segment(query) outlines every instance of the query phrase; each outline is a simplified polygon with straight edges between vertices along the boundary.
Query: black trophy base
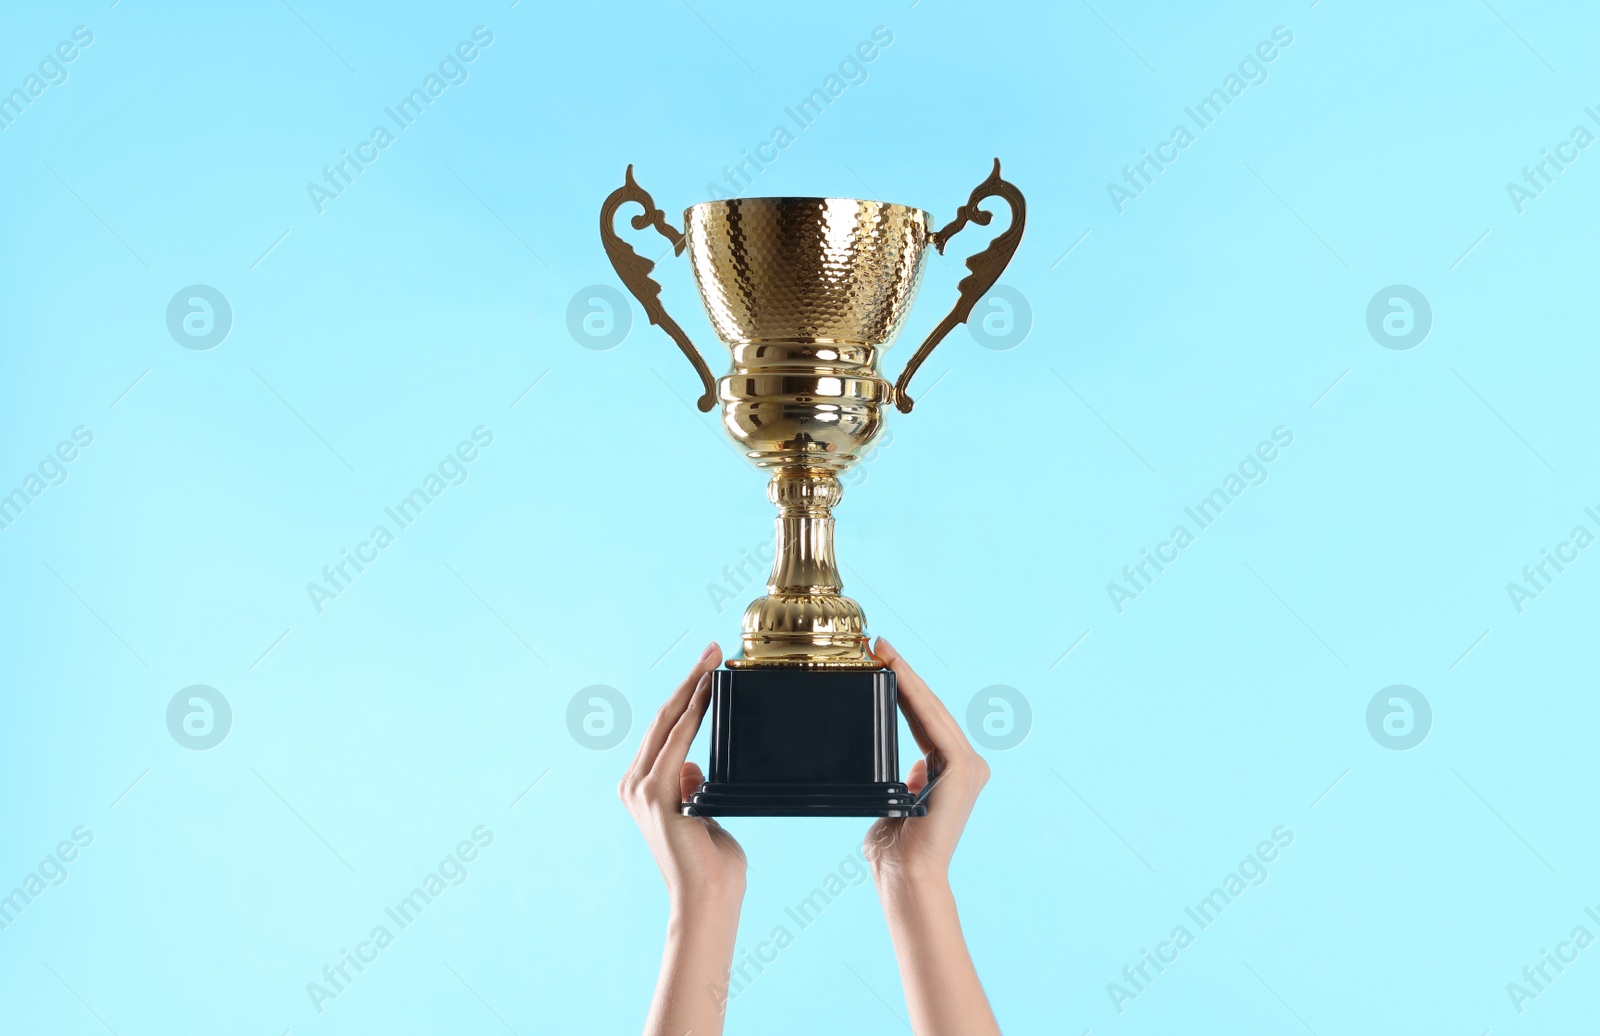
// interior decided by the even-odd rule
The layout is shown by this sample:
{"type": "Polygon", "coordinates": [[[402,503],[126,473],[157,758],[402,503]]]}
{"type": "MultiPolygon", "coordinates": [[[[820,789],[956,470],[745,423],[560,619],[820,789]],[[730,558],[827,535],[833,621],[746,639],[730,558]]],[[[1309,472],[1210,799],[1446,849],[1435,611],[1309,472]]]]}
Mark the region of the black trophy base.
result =
{"type": "Polygon", "coordinates": [[[828,816],[905,817],[926,815],[926,806],[898,780],[896,683],[892,672],[788,669],[719,669],[712,673],[710,765],[706,780],[680,809],[688,816],[828,816]]]}

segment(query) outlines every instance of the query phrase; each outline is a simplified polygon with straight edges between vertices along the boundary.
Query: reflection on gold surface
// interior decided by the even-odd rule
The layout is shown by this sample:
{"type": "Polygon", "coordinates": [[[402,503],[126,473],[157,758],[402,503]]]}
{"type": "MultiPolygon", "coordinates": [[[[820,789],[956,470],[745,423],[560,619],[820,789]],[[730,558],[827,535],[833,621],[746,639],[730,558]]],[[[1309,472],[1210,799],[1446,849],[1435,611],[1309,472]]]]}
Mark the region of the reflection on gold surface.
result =
{"type": "Polygon", "coordinates": [[[751,198],[706,202],[689,208],[680,234],[628,173],[601,209],[601,238],[614,267],[653,323],[663,327],[694,365],[706,391],[697,404],[704,411],[720,403],[724,429],[754,464],[771,472],[767,495],[777,508],[776,553],[766,595],[749,604],[743,618],[743,657],[727,661],[730,667],[880,668],[870,651],[862,608],[842,592],[834,555],[832,510],[842,495],[838,477],[862,456],[881,433],[889,402],[910,413],[909,378],[940,340],[964,320],[1013,256],[1025,225],[1025,203],[1015,187],[999,177],[999,162],[949,225],[934,233],[923,210],[875,201],[832,198],[751,198]],[[983,250],[969,259],[956,306],[929,336],[893,386],[880,374],[879,358],[901,329],[918,288],[929,244],[942,249],[969,221],[987,226],[992,214],[977,207],[985,197],[1001,197],[1011,208],[1011,223],[983,250]],[[630,220],[635,229],[653,227],[689,257],[712,327],[731,351],[731,371],[714,382],[703,360],[659,301],[660,286],[649,276],[653,266],[615,233],[616,211],[631,201],[644,210],[630,220]]]}

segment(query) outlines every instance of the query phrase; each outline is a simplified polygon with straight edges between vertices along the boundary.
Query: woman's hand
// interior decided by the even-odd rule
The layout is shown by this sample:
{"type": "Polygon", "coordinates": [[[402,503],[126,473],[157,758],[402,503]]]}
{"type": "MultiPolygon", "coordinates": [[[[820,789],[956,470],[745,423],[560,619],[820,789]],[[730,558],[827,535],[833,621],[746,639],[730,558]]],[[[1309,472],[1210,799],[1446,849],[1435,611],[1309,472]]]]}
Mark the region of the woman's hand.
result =
{"type": "Polygon", "coordinates": [[[645,733],[633,763],[620,782],[618,792],[646,840],[664,878],[674,905],[712,904],[741,901],[744,890],[746,859],[740,846],[714,819],[682,816],[680,806],[704,780],[700,766],[685,759],[710,700],[710,674],[721,662],[720,648],[714,642],[707,647],[686,679],[674,690],[645,733]]]}
{"type": "Polygon", "coordinates": [[[897,677],[899,705],[924,757],[913,764],[906,781],[910,791],[917,794],[934,785],[926,800],[928,815],[920,818],[890,818],[877,821],[870,830],[863,846],[877,881],[937,883],[947,880],[949,863],[975,803],[990,774],[988,765],[973,749],[956,720],[893,646],[880,637],[874,652],[897,677]]]}
{"type": "Polygon", "coordinates": [[[870,829],[864,845],[895,947],[913,1030],[921,1036],[999,1036],[999,1030],[966,946],[948,873],[950,860],[979,794],[989,777],[989,768],[971,746],[955,719],[891,645],[879,638],[875,652],[896,675],[900,707],[924,757],[913,765],[906,783],[914,793],[926,791],[927,816],[878,820],[870,829]]]}
{"type": "Polygon", "coordinates": [[[680,806],[704,778],[699,766],[685,759],[706,710],[710,693],[710,674],[721,662],[720,649],[712,642],[683,683],[673,692],[645,733],[633,762],[617,790],[646,840],[667,885],[671,907],[666,944],[654,999],[644,1030],[647,1036],[680,1036],[687,1032],[708,1036],[721,1033],[739,912],[745,885],[746,858],[738,844],[714,819],[682,816],[680,806]]]}

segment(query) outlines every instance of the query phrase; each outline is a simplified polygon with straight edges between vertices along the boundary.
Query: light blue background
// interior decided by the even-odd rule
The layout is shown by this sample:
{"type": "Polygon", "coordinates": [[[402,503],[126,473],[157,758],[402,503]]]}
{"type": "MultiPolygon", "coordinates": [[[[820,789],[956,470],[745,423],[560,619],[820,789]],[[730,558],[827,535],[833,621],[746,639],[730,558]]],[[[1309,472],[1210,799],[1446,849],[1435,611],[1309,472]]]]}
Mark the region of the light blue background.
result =
{"type": "MultiPolygon", "coordinates": [[[[0,45],[0,89],[12,90],[79,24],[95,41],[0,136],[0,491],[10,491],[77,425],[95,440],[0,536],[5,608],[0,893],[18,883],[78,824],[95,840],[0,937],[0,1029],[20,1033],[630,1032],[641,1024],[655,975],[667,906],[653,864],[613,791],[646,721],[707,640],[736,644],[737,606],[716,612],[705,587],[771,534],[762,483],[693,407],[693,373],[642,313],[618,348],[584,349],[567,331],[566,307],[581,288],[617,282],[600,249],[594,216],[628,163],[674,220],[881,24],[894,41],[747,193],[882,196],[950,218],[997,154],[1031,203],[1026,239],[1004,281],[1031,302],[1029,337],[1007,352],[954,333],[921,374],[922,399],[838,510],[846,584],[958,715],[989,685],[1016,687],[1034,712],[1026,741],[1000,752],[953,872],[972,954],[1008,1033],[1562,1033],[1586,1031],[1600,1007],[1600,948],[1590,948],[1519,1015],[1505,988],[1600,904],[1593,859],[1597,554],[1588,551],[1519,615],[1505,586],[1599,507],[1593,230],[1600,212],[1600,151],[1588,150],[1519,214],[1505,189],[1600,103],[1592,50],[1600,17],[1583,5],[1252,2],[1233,4],[689,4],[118,3],[13,6],[0,45]],[[495,839],[452,887],[319,1016],[305,989],[478,824],[495,839]],[[1280,424],[1295,443],[1120,615],[1105,589],[1280,424]],[[1279,824],[1295,838],[1253,887],[1119,1014],[1106,990],[1279,824]],[[480,24],[494,37],[454,86],[319,215],[305,191],[480,24]],[[494,443],[320,615],[305,589],[480,424],[494,443]],[[1250,89],[1119,214],[1106,190],[1279,25],[1294,37],[1250,89]],[[165,325],[169,299],[190,284],[215,285],[234,309],[229,338],[209,352],[181,348],[165,325]],[[1414,285],[1433,306],[1431,334],[1412,350],[1385,349],[1366,329],[1368,300],[1390,284],[1414,285]],[[197,753],[168,734],[167,702],[191,683],[217,687],[234,709],[227,740],[197,753]],[[1392,752],[1367,731],[1368,700],[1391,683],[1416,687],[1435,713],[1422,745],[1392,752]],[[594,752],[568,733],[568,701],[594,683],[619,688],[634,710],[623,744],[594,752]]],[[[730,1006],[730,1033],[900,1032],[907,1012],[875,894],[852,887],[730,1006]]],[[[858,844],[865,822],[730,821],[753,860],[739,947],[752,951],[858,844]]],[[[933,262],[891,372],[939,319],[984,231],[967,230],[933,262]]],[[[724,364],[681,261],[663,262],[664,299],[719,368],[724,364]]]]}

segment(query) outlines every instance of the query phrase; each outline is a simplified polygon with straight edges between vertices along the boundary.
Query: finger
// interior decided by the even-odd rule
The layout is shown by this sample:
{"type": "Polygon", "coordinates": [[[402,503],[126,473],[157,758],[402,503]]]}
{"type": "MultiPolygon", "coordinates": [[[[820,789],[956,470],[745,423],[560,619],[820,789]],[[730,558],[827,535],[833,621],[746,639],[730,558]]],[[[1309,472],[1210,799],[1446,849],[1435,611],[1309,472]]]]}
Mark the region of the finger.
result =
{"type": "Polygon", "coordinates": [[[704,780],[704,776],[700,766],[692,761],[686,761],[681,768],[679,782],[680,800],[687,802],[704,780]]]}
{"type": "Polygon", "coordinates": [[[675,792],[680,781],[690,745],[699,728],[710,698],[711,675],[708,671],[702,675],[691,697],[688,706],[669,733],[649,774],[651,784],[655,787],[663,786],[675,792]]]}
{"type": "MultiPolygon", "coordinates": [[[[920,751],[925,755],[933,750],[934,743],[929,737],[920,718],[910,709],[906,707],[903,698],[897,694],[901,712],[905,717],[907,724],[920,751]]],[[[874,652],[886,666],[894,670],[894,660],[901,658],[890,643],[879,637],[874,652]]]]}
{"type": "Polygon", "coordinates": [[[928,772],[926,760],[918,759],[912,766],[905,780],[908,790],[914,795],[921,793],[928,783],[928,772]]]}
{"type": "Polygon", "coordinates": [[[921,720],[905,706],[904,699],[897,696],[897,700],[900,706],[900,711],[905,718],[908,726],[919,749],[925,756],[934,751],[934,743],[927,733],[921,720]]]}
{"type": "Polygon", "coordinates": [[[686,708],[693,692],[703,675],[720,664],[721,656],[719,646],[713,641],[704,651],[686,678],[668,698],[644,734],[631,767],[631,772],[641,776],[651,770],[669,733],[686,708]]]}
{"type": "Polygon", "coordinates": [[[952,750],[967,746],[965,736],[957,722],[925,682],[895,648],[880,638],[885,660],[898,677],[902,702],[907,702],[935,748],[952,750]]]}
{"type": "Polygon", "coordinates": [[[897,689],[897,702],[901,713],[905,718],[907,724],[920,751],[926,756],[935,750],[935,744],[934,740],[927,731],[924,723],[911,706],[907,706],[904,694],[899,694],[897,689]]]}
{"type": "Polygon", "coordinates": [[[936,748],[949,760],[976,754],[956,721],[937,697],[892,645],[880,637],[877,643],[877,653],[897,676],[900,705],[908,717],[908,724],[913,715],[920,724],[930,744],[924,748],[925,754],[936,748]]]}

